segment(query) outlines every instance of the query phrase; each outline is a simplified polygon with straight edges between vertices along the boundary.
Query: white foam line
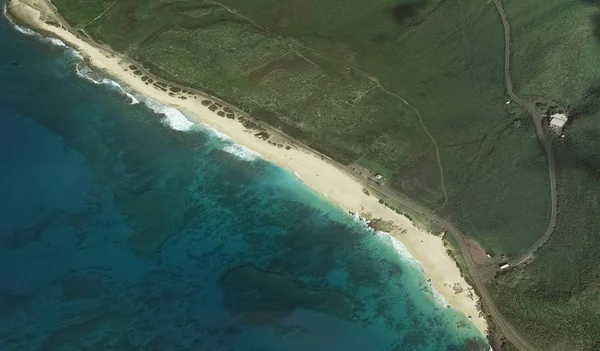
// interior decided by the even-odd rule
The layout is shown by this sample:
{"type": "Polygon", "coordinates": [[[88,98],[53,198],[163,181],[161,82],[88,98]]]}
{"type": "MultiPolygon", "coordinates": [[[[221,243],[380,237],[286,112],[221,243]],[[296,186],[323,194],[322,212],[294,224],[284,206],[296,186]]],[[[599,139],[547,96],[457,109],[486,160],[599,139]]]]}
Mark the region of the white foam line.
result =
{"type": "Polygon", "coordinates": [[[80,63],[79,63],[75,65],[75,67],[76,73],[79,77],[97,85],[101,84],[101,82],[95,79],[91,76],[92,71],[89,67],[84,64],[80,63]]]}
{"type": "Polygon", "coordinates": [[[218,138],[223,141],[232,141],[231,137],[228,135],[224,133],[220,132],[208,124],[202,123],[202,125],[218,138]]]}
{"type": "Polygon", "coordinates": [[[376,232],[373,228],[369,226],[370,220],[366,220],[360,217],[359,214],[351,211],[347,211],[348,214],[355,222],[360,224],[363,228],[365,230],[371,233],[372,234],[383,233],[385,232],[376,232]]]}
{"type": "Polygon", "coordinates": [[[411,255],[409,251],[404,244],[394,237],[387,232],[379,231],[374,232],[382,238],[386,239],[387,243],[392,245],[392,246],[402,261],[411,265],[416,268],[424,274],[424,267],[411,255]]]}
{"type": "Polygon", "coordinates": [[[436,305],[444,307],[449,307],[451,306],[447,300],[432,286],[429,286],[429,290],[430,290],[434,298],[436,305]]]}
{"type": "Polygon", "coordinates": [[[173,107],[163,105],[153,101],[149,99],[144,100],[145,105],[158,114],[164,116],[161,120],[164,124],[170,127],[175,130],[182,131],[188,131],[192,129],[194,125],[194,123],[188,120],[180,111],[173,107]]]}
{"type": "Polygon", "coordinates": [[[131,100],[131,104],[136,104],[140,102],[134,96],[128,92],[118,83],[110,79],[105,78],[98,80],[93,77],[93,71],[89,67],[82,63],[75,64],[75,69],[77,76],[97,85],[105,85],[111,88],[116,90],[125,95],[131,100]]]}
{"type": "Polygon", "coordinates": [[[213,135],[225,143],[225,146],[221,149],[226,152],[227,152],[247,161],[253,161],[263,157],[261,154],[243,146],[235,143],[230,136],[217,130],[214,128],[204,123],[201,124],[213,135]]]}
{"type": "Polygon", "coordinates": [[[61,40],[57,38],[50,37],[46,37],[33,30],[26,28],[20,26],[11,19],[7,14],[7,6],[8,5],[4,4],[2,11],[3,16],[5,17],[15,30],[25,35],[34,37],[45,43],[51,44],[51,45],[67,49],[70,54],[79,59],[83,60],[78,51],[68,46],[61,40]]]}
{"type": "MultiPolygon", "coordinates": [[[[409,251],[403,243],[386,232],[378,231],[374,232],[381,237],[385,238],[388,243],[390,243],[398,255],[401,261],[410,265],[416,268],[423,274],[425,273],[424,267],[411,255],[409,251]]],[[[436,304],[439,306],[447,307],[451,304],[430,284],[427,289],[431,292],[436,304]]]]}
{"type": "Polygon", "coordinates": [[[2,10],[2,14],[11,24],[15,30],[16,30],[23,34],[33,36],[38,36],[42,37],[38,33],[30,29],[21,27],[14,22],[12,20],[7,14],[7,6],[6,2],[3,6],[2,10]]]}
{"type": "Polygon", "coordinates": [[[248,161],[252,161],[262,157],[260,154],[245,147],[238,144],[233,143],[229,143],[231,144],[225,146],[223,149],[224,151],[234,155],[240,158],[248,161]]]}
{"type": "Polygon", "coordinates": [[[43,36],[43,41],[50,43],[53,45],[60,47],[68,48],[68,46],[61,40],[56,38],[44,37],[43,36]]]}
{"type": "MultiPolygon", "coordinates": [[[[181,131],[188,131],[193,129],[194,123],[188,120],[185,115],[175,108],[157,103],[149,99],[145,99],[144,103],[157,114],[163,115],[162,122],[173,129],[181,131]]],[[[227,135],[218,131],[207,125],[205,126],[218,138],[227,143],[222,150],[245,160],[252,161],[262,157],[260,154],[243,146],[234,143],[231,138],[227,135]]],[[[98,80],[92,76],[93,71],[84,64],[80,62],[75,65],[76,74],[80,77],[94,84],[98,85],[103,84],[118,90],[130,98],[132,104],[136,104],[140,101],[135,98],[132,94],[128,92],[118,83],[112,80],[105,78],[98,80]]],[[[83,61],[79,52],[67,45],[59,39],[45,37],[30,29],[21,27],[12,21],[7,15],[7,11],[6,4],[4,4],[2,12],[16,30],[23,34],[36,37],[42,41],[58,47],[68,48],[71,53],[83,61]]]]}
{"type": "MultiPolygon", "coordinates": [[[[183,131],[188,131],[193,129],[194,123],[189,121],[180,111],[173,107],[163,105],[147,98],[144,102],[148,107],[158,114],[162,114],[164,116],[163,123],[176,130],[183,131]]],[[[218,131],[210,126],[203,123],[203,124],[209,132],[225,143],[222,149],[224,151],[247,161],[253,161],[263,157],[262,155],[241,145],[237,144],[227,135],[218,131]]]]}
{"type": "Polygon", "coordinates": [[[139,104],[139,100],[132,95],[131,93],[125,92],[126,95],[131,99],[131,103],[132,105],[137,104],[139,104]]]}
{"type": "Polygon", "coordinates": [[[118,83],[117,82],[106,78],[102,79],[101,83],[109,86],[119,91],[131,99],[131,104],[135,104],[139,103],[139,99],[138,101],[133,95],[128,92],[118,83]]]}
{"type": "Polygon", "coordinates": [[[39,37],[37,36],[42,37],[38,33],[30,29],[21,27],[15,23],[8,17],[7,17],[9,21],[12,25],[14,29],[23,34],[30,36],[39,37]]]}

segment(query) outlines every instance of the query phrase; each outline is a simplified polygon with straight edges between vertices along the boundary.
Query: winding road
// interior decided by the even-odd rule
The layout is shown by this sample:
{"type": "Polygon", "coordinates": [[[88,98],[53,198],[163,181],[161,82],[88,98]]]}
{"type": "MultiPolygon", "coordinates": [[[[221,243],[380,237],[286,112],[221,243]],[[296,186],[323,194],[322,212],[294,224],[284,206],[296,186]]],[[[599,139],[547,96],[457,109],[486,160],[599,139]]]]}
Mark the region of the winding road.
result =
{"type": "Polygon", "coordinates": [[[529,112],[533,119],[539,141],[543,146],[547,157],[551,200],[550,218],[546,229],[542,236],[525,251],[509,261],[510,266],[522,264],[530,260],[535,252],[548,241],[554,230],[556,225],[558,197],[557,192],[557,179],[556,162],[550,139],[542,122],[543,116],[541,112],[537,110],[534,104],[519,97],[514,90],[510,72],[510,59],[511,55],[510,46],[510,28],[505,11],[500,0],[493,0],[494,3],[500,15],[504,29],[505,41],[505,54],[504,71],[506,87],[509,97],[518,104],[529,112]]]}
{"type": "MultiPolygon", "coordinates": [[[[510,60],[511,56],[510,45],[510,26],[505,12],[500,0],[493,0],[502,21],[505,39],[505,50],[504,71],[506,88],[510,98],[530,113],[535,124],[537,136],[545,151],[547,157],[551,199],[550,218],[546,229],[542,236],[537,240],[525,251],[511,260],[509,264],[513,266],[521,264],[530,260],[535,252],[548,241],[554,231],[556,224],[558,198],[557,193],[557,181],[556,162],[551,143],[543,123],[543,114],[536,108],[534,104],[519,97],[514,89],[510,72],[510,60]]],[[[368,184],[373,188],[418,212],[422,213],[445,228],[456,240],[463,256],[474,286],[481,299],[485,311],[490,314],[496,326],[501,332],[519,351],[532,351],[536,349],[515,330],[509,321],[500,313],[486,287],[476,264],[473,259],[464,234],[457,229],[453,224],[424,207],[408,197],[392,192],[385,188],[373,183],[368,184]]]]}
{"type": "Polygon", "coordinates": [[[467,243],[467,236],[460,231],[451,223],[447,220],[437,215],[430,210],[420,205],[413,200],[402,195],[390,193],[387,189],[375,184],[368,184],[376,190],[407,206],[413,210],[422,213],[432,220],[438,223],[446,229],[448,234],[452,235],[457,242],[465,261],[473,285],[481,300],[484,311],[490,315],[495,325],[502,334],[520,351],[533,351],[537,350],[516,331],[508,320],[503,316],[494,303],[493,299],[484,283],[467,243]]]}
{"type": "MultiPolygon", "coordinates": [[[[536,349],[517,332],[499,311],[484,283],[477,265],[473,259],[467,241],[467,236],[460,231],[451,223],[409,197],[399,194],[392,190],[373,182],[366,181],[344,166],[329,157],[309,148],[278,130],[257,120],[256,122],[272,133],[289,140],[299,147],[318,155],[332,165],[343,170],[358,181],[364,183],[376,191],[426,216],[446,229],[448,234],[452,235],[455,239],[463,256],[474,287],[480,297],[484,310],[491,316],[496,327],[519,351],[532,351],[536,349]]],[[[556,178],[556,167],[554,155],[549,138],[542,123],[543,116],[533,104],[519,97],[514,90],[510,74],[510,27],[500,0],[493,0],[501,17],[505,34],[505,65],[504,69],[506,86],[510,98],[528,111],[532,116],[535,124],[538,137],[544,148],[548,159],[551,193],[551,214],[547,229],[541,237],[527,250],[509,262],[512,265],[517,265],[528,261],[536,250],[547,242],[553,231],[556,223],[557,201],[556,178]]],[[[62,17],[50,0],[43,0],[51,10],[56,18],[71,32],[92,45],[99,46],[118,56],[124,56],[105,46],[98,44],[91,39],[83,36],[62,17]]],[[[185,88],[193,92],[214,99],[238,112],[247,118],[254,120],[251,116],[226,102],[195,89],[185,88]]],[[[155,77],[149,72],[143,71],[147,76],[155,77]]],[[[173,86],[183,86],[169,82],[173,86]]],[[[128,57],[129,61],[135,62],[128,57]]]]}
{"type": "MultiPolygon", "coordinates": [[[[556,223],[558,198],[557,193],[557,185],[556,162],[550,139],[543,124],[543,114],[537,110],[534,104],[519,97],[514,89],[510,72],[510,60],[511,56],[510,45],[510,27],[507,17],[500,0],[493,0],[501,18],[504,29],[505,41],[505,50],[504,71],[506,88],[510,98],[530,113],[535,124],[537,136],[545,151],[547,157],[551,199],[550,218],[546,229],[542,236],[525,251],[509,262],[512,266],[524,263],[531,259],[535,251],[545,244],[553,233],[556,223]]],[[[532,351],[536,349],[515,330],[511,324],[501,313],[496,306],[484,283],[477,266],[472,257],[465,235],[461,232],[451,223],[406,196],[391,192],[387,189],[371,182],[371,187],[391,198],[396,200],[414,210],[422,213],[445,228],[456,240],[463,256],[474,286],[481,299],[485,311],[490,314],[496,326],[501,332],[519,351],[532,351]]]]}

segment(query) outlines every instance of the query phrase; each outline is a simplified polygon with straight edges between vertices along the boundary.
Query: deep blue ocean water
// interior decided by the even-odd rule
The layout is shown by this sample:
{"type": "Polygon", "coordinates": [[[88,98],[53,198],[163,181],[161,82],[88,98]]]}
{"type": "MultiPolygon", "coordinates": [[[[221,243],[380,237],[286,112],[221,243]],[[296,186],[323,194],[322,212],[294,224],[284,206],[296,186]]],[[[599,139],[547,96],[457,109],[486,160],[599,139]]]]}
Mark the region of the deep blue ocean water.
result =
{"type": "MultiPolygon", "coordinates": [[[[132,99],[110,84],[95,84],[76,75],[76,65],[83,63],[72,50],[15,31],[3,15],[0,21],[0,350],[312,350],[486,350],[485,338],[459,313],[436,302],[419,267],[409,258],[398,254],[384,234],[375,234],[320,198],[284,171],[248,153],[202,126],[180,131],[144,103],[132,104],[132,99]]],[[[178,116],[171,110],[167,113],[172,119],[178,116]]]]}

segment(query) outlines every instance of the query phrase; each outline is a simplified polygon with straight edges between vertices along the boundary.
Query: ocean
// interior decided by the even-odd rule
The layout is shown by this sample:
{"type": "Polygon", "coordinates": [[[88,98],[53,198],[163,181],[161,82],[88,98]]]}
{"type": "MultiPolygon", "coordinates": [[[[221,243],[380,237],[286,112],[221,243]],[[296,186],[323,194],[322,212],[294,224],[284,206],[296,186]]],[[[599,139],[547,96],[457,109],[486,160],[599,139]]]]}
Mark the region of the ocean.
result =
{"type": "Polygon", "coordinates": [[[420,267],[399,243],[384,233],[375,233],[307,188],[297,178],[205,126],[191,123],[178,111],[125,92],[120,85],[87,68],[79,55],[60,42],[17,30],[2,15],[0,29],[0,351],[57,350],[264,350],[399,350],[488,350],[487,342],[466,317],[448,306],[430,289],[420,267]]]}

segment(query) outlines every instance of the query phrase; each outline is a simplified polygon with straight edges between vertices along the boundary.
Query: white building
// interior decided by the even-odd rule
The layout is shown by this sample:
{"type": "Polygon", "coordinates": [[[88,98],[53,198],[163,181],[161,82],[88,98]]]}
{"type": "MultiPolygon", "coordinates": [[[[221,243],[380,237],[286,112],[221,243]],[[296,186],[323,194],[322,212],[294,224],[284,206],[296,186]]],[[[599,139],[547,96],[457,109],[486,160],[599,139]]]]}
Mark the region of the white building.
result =
{"type": "Polygon", "coordinates": [[[562,130],[567,121],[568,120],[566,115],[557,113],[550,116],[550,127],[558,133],[562,133],[562,130]]]}

